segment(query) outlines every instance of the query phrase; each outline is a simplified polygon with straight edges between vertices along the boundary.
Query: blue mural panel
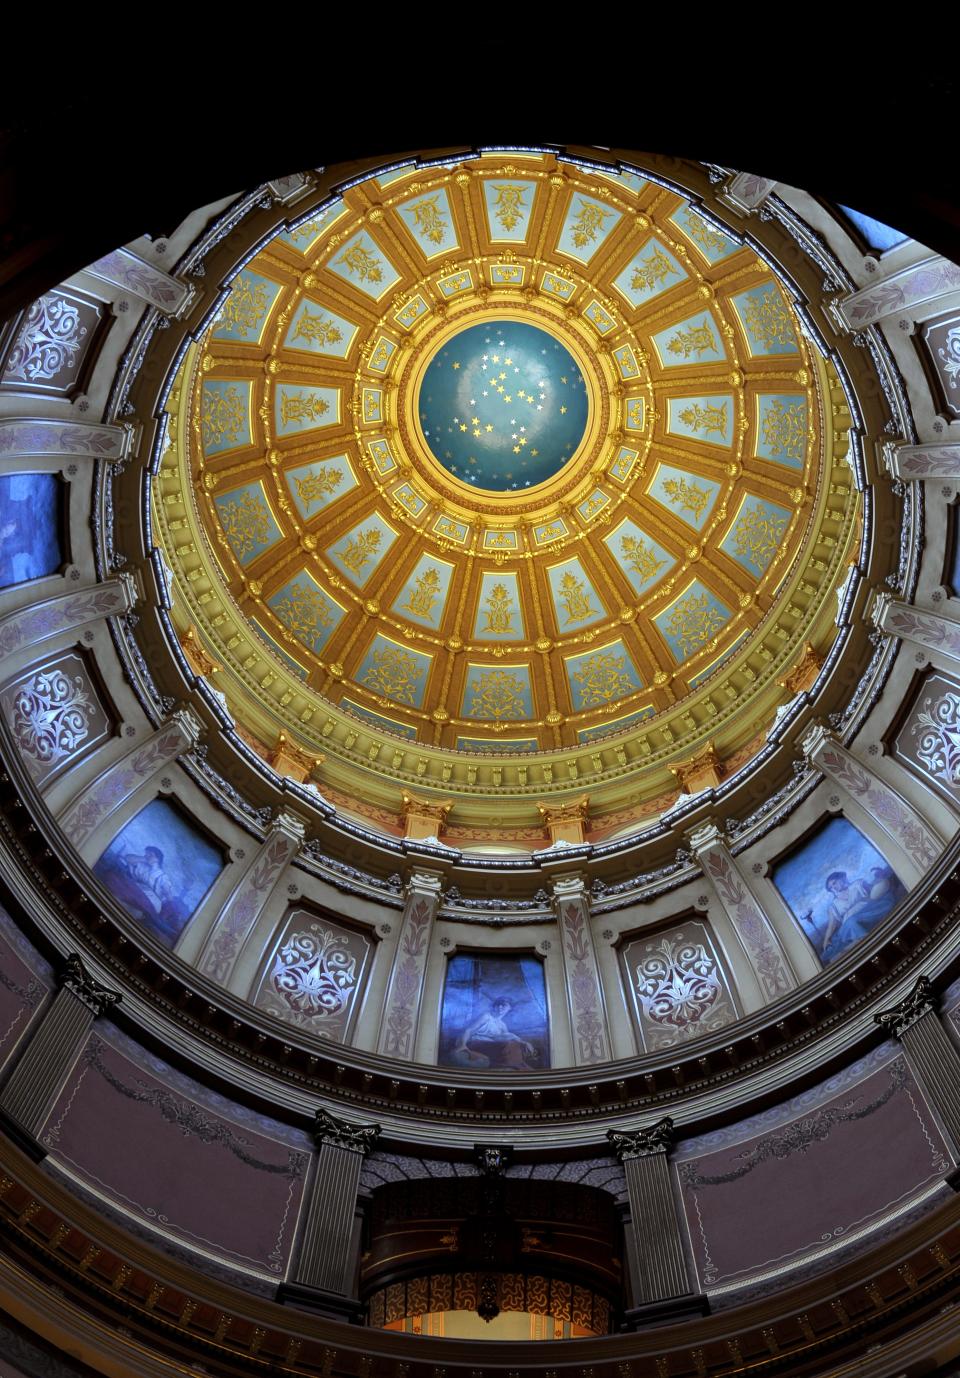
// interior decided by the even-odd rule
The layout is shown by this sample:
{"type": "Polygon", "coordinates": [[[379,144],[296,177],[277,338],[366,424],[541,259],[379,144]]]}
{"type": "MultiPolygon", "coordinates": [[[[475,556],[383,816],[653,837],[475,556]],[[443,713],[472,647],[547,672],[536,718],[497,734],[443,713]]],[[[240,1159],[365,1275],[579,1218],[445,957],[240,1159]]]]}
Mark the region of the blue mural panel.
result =
{"type": "Polygon", "coordinates": [[[362,661],[354,673],[353,678],[373,693],[414,708],[421,708],[432,663],[431,656],[377,633],[374,637],[362,661]]]}
{"type": "Polygon", "coordinates": [[[845,206],[840,207],[866,240],[870,247],[882,253],[907,240],[908,236],[902,232],[887,225],[866,214],[845,206]]]}
{"type": "Polygon", "coordinates": [[[655,582],[667,575],[676,563],[675,557],[628,517],[613,530],[604,539],[618,566],[637,594],[645,593],[655,582]]]}
{"type": "Polygon", "coordinates": [[[622,640],[617,640],[605,646],[566,658],[565,662],[573,709],[577,712],[606,705],[626,697],[643,687],[641,678],[622,640]]]}
{"type": "Polygon", "coordinates": [[[63,539],[65,494],[63,482],[57,475],[38,473],[0,474],[0,587],[5,587],[57,573],[65,562],[63,539]]]}
{"type": "Polygon", "coordinates": [[[474,639],[497,641],[521,641],[526,637],[517,574],[513,572],[487,571],[482,575],[473,632],[474,639]]]}
{"type": "Polygon", "coordinates": [[[649,495],[689,525],[697,529],[702,529],[716,500],[721,485],[700,475],[684,471],[669,465],[660,464],[648,489],[649,495]]]}
{"type": "Polygon", "coordinates": [[[651,238],[614,279],[613,286],[632,306],[639,306],[652,300],[687,277],[686,273],[670,250],[656,238],[651,238]]]}
{"type": "Polygon", "coordinates": [[[446,189],[438,188],[431,191],[417,195],[397,206],[397,211],[414,241],[428,260],[459,247],[446,189]]]}
{"type": "Polygon", "coordinates": [[[399,280],[400,275],[369,233],[362,231],[335,250],[326,265],[329,270],[375,301],[379,301],[399,280]]]}
{"type": "Polygon", "coordinates": [[[338,539],[326,552],[339,571],[356,586],[362,588],[377,569],[397,538],[397,534],[378,513],[374,513],[338,539]]]}
{"type": "Polygon", "coordinates": [[[589,262],[622,218],[621,214],[611,206],[574,190],[557,245],[558,251],[585,264],[589,262]]]}
{"type": "Polygon", "coordinates": [[[482,183],[489,235],[492,241],[522,242],[526,239],[537,188],[536,182],[506,177],[485,179],[482,183]]]}
{"type": "Polygon", "coordinates": [[[572,558],[548,569],[548,579],[558,628],[561,634],[588,626],[604,619],[607,615],[604,606],[591,581],[577,558],[572,558]]]}
{"type": "Polygon", "coordinates": [[[532,689],[529,666],[525,664],[509,665],[487,665],[470,663],[468,667],[464,686],[460,717],[496,721],[525,721],[533,718],[532,689]]]}
{"type": "Polygon", "coordinates": [[[359,329],[358,325],[342,317],[328,308],[305,298],[297,308],[288,328],[283,345],[290,349],[323,356],[343,359],[347,356],[359,329]]]}
{"type": "Polygon", "coordinates": [[[434,630],[440,629],[454,566],[425,553],[419,559],[393,603],[392,610],[400,616],[434,630]]]}
{"type": "Polygon", "coordinates": [[[449,959],[441,1011],[438,1065],[476,1070],[535,1071],[550,1067],[549,1024],[543,964],[533,956],[517,955],[458,954],[449,959]]]}
{"type": "Polygon", "coordinates": [[[663,329],[652,337],[661,367],[675,367],[722,362],[727,358],[722,334],[711,312],[705,311],[663,329]]]}
{"type": "Polygon", "coordinates": [[[344,496],[357,486],[358,482],[346,453],[320,461],[314,461],[287,470],[284,475],[292,499],[301,517],[308,520],[344,496]]]}
{"type": "Polygon", "coordinates": [[[243,565],[249,564],[273,546],[282,537],[282,531],[272,511],[262,482],[257,481],[215,496],[214,504],[224,532],[236,558],[243,565]]]}
{"type": "Polygon", "coordinates": [[[746,494],[720,548],[750,573],[759,576],[765,572],[781,544],[789,524],[791,513],[774,502],[746,494]]]}
{"type": "Polygon", "coordinates": [[[276,432],[279,438],[336,425],[340,422],[340,389],[335,387],[310,387],[283,385],[276,387],[274,408],[276,432]]]}
{"type": "Polygon", "coordinates": [[[727,447],[732,444],[734,421],[734,398],[730,395],[713,395],[711,396],[671,398],[668,404],[669,408],[668,431],[672,434],[694,438],[706,443],[727,447]]]}
{"type": "Polygon", "coordinates": [[[798,352],[797,338],[787,304],[778,287],[773,284],[763,284],[731,297],[731,301],[740,323],[751,355],[755,357],[794,354],[798,352]]]}
{"type": "Polygon", "coordinates": [[[805,394],[761,394],[757,400],[757,422],[754,451],[757,457],[777,463],[798,471],[803,468],[808,442],[807,401],[805,394]]]}
{"type": "Polygon", "coordinates": [[[699,580],[695,580],[653,619],[679,664],[703,650],[720,634],[733,615],[732,611],[709,589],[699,580]]]}
{"type": "Polygon", "coordinates": [[[314,214],[294,228],[279,235],[278,238],[302,254],[308,255],[324,231],[330,228],[333,224],[346,210],[343,201],[338,198],[323,210],[314,214]]]}
{"type": "Polygon", "coordinates": [[[223,856],[173,803],[159,799],[152,801],[122,828],[93,867],[93,872],[131,918],[139,921],[167,946],[173,947],[222,869],[223,856]]]}
{"type": "Polygon", "coordinates": [[[796,852],[776,865],[772,874],[773,882],[826,966],[870,932],[887,916],[907,891],[889,864],[873,845],[845,818],[833,818],[824,823],[796,852]]]}
{"type": "Polygon", "coordinates": [[[252,444],[250,412],[252,385],[249,381],[229,380],[204,380],[201,393],[201,430],[203,451],[207,457],[252,444]]]}
{"type": "Polygon", "coordinates": [[[718,263],[736,252],[740,246],[735,241],[693,210],[688,204],[684,203],[669,217],[712,265],[718,263]]]}
{"type": "Polygon", "coordinates": [[[267,599],[267,604],[285,627],[310,650],[319,655],[345,615],[345,610],[321,589],[306,570],[302,570],[267,599]]]}
{"type": "Polygon", "coordinates": [[[212,331],[212,336],[218,339],[255,344],[259,343],[273,307],[282,288],[280,284],[248,269],[242,272],[235,278],[230,295],[221,310],[216,324],[212,331]]]}

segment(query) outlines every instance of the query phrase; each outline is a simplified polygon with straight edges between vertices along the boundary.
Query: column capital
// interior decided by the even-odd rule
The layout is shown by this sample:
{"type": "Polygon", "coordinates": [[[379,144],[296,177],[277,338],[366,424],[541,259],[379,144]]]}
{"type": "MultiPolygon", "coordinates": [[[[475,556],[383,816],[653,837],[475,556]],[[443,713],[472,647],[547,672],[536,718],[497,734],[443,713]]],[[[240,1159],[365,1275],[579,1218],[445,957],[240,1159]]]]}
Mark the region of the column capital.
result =
{"type": "Polygon", "coordinates": [[[193,749],[199,742],[204,732],[204,725],[190,707],[181,707],[171,714],[168,725],[176,728],[184,738],[185,744],[183,750],[188,751],[193,749]]]}
{"type": "Polygon", "coordinates": [[[705,819],[687,831],[686,838],[693,852],[697,856],[704,851],[720,847],[726,849],[727,841],[718,824],[712,819],[705,819]]]}
{"type": "Polygon", "coordinates": [[[382,1131],[380,1124],[360,1125],[343,1120],[321,1107],[316,1110],[313,1131],[314,1137],[319,1147],[324,1144],[357,1152],[364,1156],[371,1152],[382,1131]]]}
{"type": "Polygon", "coordinates": [[[287,809],[281,809],[275,815],[270,826],[270,833],[281,833],[293,842],[298,847],[303,845],[306,834],[307,821],[294,812],[287,809]]]}
{"type": "Polygon", "coordinates": [[[548,878],[548,883],[553,900],[558,903],[565,901],[583,899],[589,903],[590,898],[585,874],[581,872],[571,872],[554,875],[548,878]]]}
{"type": "Polygon", "coordinates": [[[671,1117],[666,1116],[651,1126],[637,1130],[627,1131],[608,1130],[606,1136],[610,1143],[613,1151],[622,1163],[630,1159],[669,1153],[673,1146],[675,1137],[674,1123],[671,1117]]]}
{"type": "Polygon", "coordinates": [[[84,966],[78,954],[72,954],[66,959],[60,974],[61,987],[69,990],[98,1017],[121,1001],[120,993],[111,990],[95,981],[84,966]]]}
{"type": "Polygon", "coordinates": [[[815,719],[806,728],[800,740],[800,747],[809,761],[821,750],[833,741],[833,735],[824,723],[815,719]]]}
{"type": "Polygon", "coordinates": [[[411,869],[405,885],[405,895],[408,899],[414,896],[436,900],[439,904],[442,895],[445,877],[442,872],[414,865],[411,869]]]}
{"type": "Polygon", "coordinates": [[[925,976],[921,976],[908,996],[890,1010],[877,1013],[874,1017],[875,1023],[891,1036],[900,1038],[905,1031],[928,1013],[936,1013],[939,1008],[939,999],[929,979],[925,976]]]}
{"type": "Polygon", "coordinates": [[[490,1145],[476,1144],[474,1148],[474,1155],[479,1167],[482,1176],[502,1176],[513,1156],[513,1147],[508,1145],[490,1145]]]}
{"type": "Polygon", "coordinates": [[[762,177],[751,173],[738,172],[733,174],[724,184],[719,199],[742,216],[750,215],[756,211],[773,191],[777,184],[776,180],[762,177]]]}

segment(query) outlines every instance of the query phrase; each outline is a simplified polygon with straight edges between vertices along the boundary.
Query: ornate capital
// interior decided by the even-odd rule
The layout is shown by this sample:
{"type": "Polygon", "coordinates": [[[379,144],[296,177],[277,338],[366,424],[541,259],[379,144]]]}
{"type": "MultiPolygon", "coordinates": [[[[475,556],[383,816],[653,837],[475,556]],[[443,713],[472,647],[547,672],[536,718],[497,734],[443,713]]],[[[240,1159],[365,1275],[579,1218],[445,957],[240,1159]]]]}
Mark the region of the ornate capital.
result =
{"type": "Polygon", "coordinates": [[[414,866],[409,876],[406,887],[406,894],[408,899],[412,897],[428,898],[439,902],[442,896],[444,877],[442,873],[414,866]]]}
{"type": "Polygon", "coordinates": [[[687,832],[687,840],[695,855],[699,856],[701,852],[718,847],[726,848],[726,840],[716,822],[708,818],[687,832]]]}
{"type": "Polygon", "coordinates": [[[508,1145],[483,1145],[479,1144],[474,1146],[474,1153],[482,1176],[501,1176],[509,1165],[513,1155],[513,1148],[508,1145]]]}
{"type": "Polygon", "coordinates": [[[824,657],[817,652],[810,642],[806,642],[801,657],[791,669],[776,682],[784,688],[794,694],[807,690],[813,685],[823,665],[824,657]]]}
{"type": "Polygon", "coordinates": [[[606,1135],[618,1159],[623,1162],[629,1159],[669,1153],[674,1141],[674,1124],[672,1118],[665,1117],[648,1128],[632,1131],[623,1131],[609,1130],[606,1135]]]}
{"type": "Polygon", "coordinates": [[[676,779],[683,793],[694,794],[708,788],[714,788],[720,783],[722,764],[712,742],[708,742],[703,749],[691,758],[667,767],[676,779]]]}
{"type": "Polygon", "coordinates": [[[814,721],[809,724],[800,741],[801,748],[808,759],[812,761],[814,757],[826,744],[832,740],[832,736],[829,730],[822,722],[814,721]]]}
{"type": "Polygon", "coordinates": [[[108,1009],[118,1004],[121,999],[120,993],[110,990],[96,982],[87,971],[78,954],[71,954],[65,961],[60,977],[61,987],[69,990],[98,1017],[108,1009]]]}
{"type": "Polygon", "coordinates": [[[340,1119],[323,1108],[318,1108],[315,1114],[314,1136],[318,1145],[326,1144],[355,1151],[365,1156],[372,1150],[381,1132],[380,1124],[366,1125],[359,1125],[340,1119]]]}
{"type": "Polygon", "coordinates": [[[324,755],[306,751],[287,739],[286,735],[281,732],[269,759],[269,763],[278,774],[284,775],[301,784],[309,781],[314,771],[325,759],[324,755]]]}
{"type": "Polygon", "coordinates": [[[908,996],[891,1010],[878,1013],[874,1017],[877,1024],[887,1033],[899,1039],[903,1032],[928,1013],[936,1013],[939,1007],[939,999],[927,977],[921,976],[908,996]]]}

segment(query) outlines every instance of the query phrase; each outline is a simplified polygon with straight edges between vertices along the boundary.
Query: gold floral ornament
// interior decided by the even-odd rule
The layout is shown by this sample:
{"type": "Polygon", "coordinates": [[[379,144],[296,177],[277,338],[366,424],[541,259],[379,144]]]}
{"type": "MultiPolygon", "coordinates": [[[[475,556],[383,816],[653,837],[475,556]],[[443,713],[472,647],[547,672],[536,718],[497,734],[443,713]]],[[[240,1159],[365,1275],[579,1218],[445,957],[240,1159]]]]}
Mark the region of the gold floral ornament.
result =
{"type": "Polygon", "coordinates": [[[268,544],[273,533],[273,524],[270,512],[262,497],[247,491],[240,500],[223,501],[218,506],[218,513],[225,533],[238,559],[242,560],[251,555],[259,548],[268,544]]]}
{"type": "Polygon", "coordinates": [[[334,468],[329,469],[322,467],[314,473],[309,474],[305,477],[296,479],[296,485],[299,496],[308,509],[314,502],[318,502],[325,496],[334,493],[344,479],[342,470],[334,468]]]}
{"type": "Polygon", "coordinates": [[[559,596],[566,609],[566,624],[579,622],[595,614],[597,610],[592,607],[589,596],[585,589],[584,581],[577,578],[570,570],[561,577],[559,588],[559,596]]]}
{"type": "Polygon", "coordinates": [[[776,348],[795,348],[797,343],[792,324],[783,299],[776,288],[770,287],[747,298],[744,315],[745,323],[749,331],[765,350],[770,351],[776,348]]]}
{"type": "Polygon", "coordinates": [[[725,438],[728,423],[727,412],[727,404],[702,406],[696,403],[679,412],[680,421],[693,432],[698,433],[702,431],[705,435],[718,434],[725,438]]]}
{"type": "Polygon", "coordinates": [[[637,688],[632,675],[627,671],[625,654],[617,656],[609,652],[601,651],[591,656],[580,665],[573,674],[573,682],[579,692],[580,708],[595,707],[624,697],[637,688]]]}
{"type": "Polygon", "coordinates": [[[246,409],[245,400],[233,385],[223,390],[204,389],[201,411],[202,440],[205,448],[238,444],[246,423],[246,409]]]}
{"type": "Polygon", "coordinates": [[[512,184],[498,184],[493,187],[496,194],[493,206],[495,217],[505,231],[511,231],[520,223],[527,209],[524,199],[527,188],[512,184]]]}
{"type": "Polygon", "coordinates": [[[412,655],[401,648],[391,646],[375,650],[360,682],[376,693],[401,703],[415,705],[416,701],[418,682],[422,676],[423,670],[412,655]]]}
{"type": "Polygon", "coordinates": [[[710,500],[710,492],[695,482],[688,483],[686,479],[668,479],[664,481],[663,488],[672,505],[679,507],[680,511],[691,511],[694,515],[694,521],[698,522],[710,500]]]}
{"type": "Polygon", "coordinates": [[[297,330],[291,338],[291,344],[294,340],[301,339],[318,342],[322,345],[339,343],[342,339],[342,333],[332,320],[321,313],[312,313],[305,307],[297,325],[297,330]]]}
{"type": "Polygon", "coordinates": [[[484,600],[483,614],[486,620],[483,630],[497,634],[506,634],[513,631],[513,617],[516,611],[511,593],[503,583],[496,583],[484,600]]]}
{"type": "Polygon", "coordinates": [[[339,556],[342,563],[354,573],[358,573],[370,560],[379,549],[382,537],[381,531],[376,528],[371,528],[365,531],[359,531],[355,537],[351,537],[339,556]]]}
{"type": "Polygon", "coordinates": [[[417,578],[416,587],[411,593],[407,601],[402,607],[416,616],[427,619],[431,616],[434,605],[440,596],[441,584],[440,574],[436,568],[431,567],[426,570],[417,578]]]}
{"type": "Polygon", "coordinates": [[[723,234],[712,228],[705,220],[689,211],[684,222],[688,234],[701,248],[707,252],[723,253],[727,246],[727,242],[723,234]]]}
{"type": "Polygon", "coordinates": [[[267,309],[266,283],[254,282],[250,277],[238,277],[219,317],[218,325],[228,330],[232,329],[239,335],[246,337],[248,332],[257,330],[267,309]]]}
{"type": "Polygon", "coordinates": [[[361,281],[380,282],[383,276],[383,270],[377,257],[362,245],[358,244],[348,249],[340,258],[338,262],[346,267],[352,277],[355,273],[361,281]]]}
{"type": "Polygon", "coordinates": [[[733,532],[735,554],[760,571],[764,572],[778,550],[787,525],[787,517],[771,513],[759,505],[745,510],[733,532]]]}
{"type": "Polygon", "coordinates": [[[371,368],[377,369],[388,361],[391,353],[390,342],[381,338],[373,352],[369,362],[371,368]]]}
{"type": "Polygon", "coordinates": [[[660,569],[669,562],[666,558],[658,560],[652,549],[642,539],[629,535],[623,535],[621,539],[621,553],[627,565],[645,581],[655,576],[660,569]]]}
{"type": "Polygon", "coordinates": [[[471,702],[469,716],[475,718],[484,718],[494,721],[509,719],[513,721],[526,715],[525,696],[525,684],[520,678],[506,670],[490,670],[477,675],[470,683],[471,702]]]}
{"type": "Polygon", "coordinates": [[[762,420],[763,441],[775,456],[781,455],[798,462],[803,463],[806,446],[806,410],[803,401],[785,404],[775,399],[764,412],[762,420]]]}
{"type": "Polygon", "coordinates": [[[571,236],[573,244],[578,248],[582,248],[587,244],[596,240],[597,236],[603,229],[604,222],[614,213],[581,199],[580,206],[571,228],[571,236]]]}
{"type": "Polygon", "coordinates": [[[313,397],[296,396],[283,392],[281,396],[281,419],[283,424],[308,420],[318,419],[329,411],[329,403],[315,394],[313,397]]]}
{"type": "Polygon", "coordinates": [[[629,403],[628,410],[628,417],[631,427],[639,427],[643,424],[644,410],[644,406],[642,400],[634,400],[629,403]]]}
{"type": "Polygon", "coordinates": [[[635,268],[630,285],[633,291],[650,289],[665,282],[666,278],[674,273],[674,268],[669,258],[658,248],[654,247],[649,257],[640,261],[635,268]]]}
{"type": "Polygon", "coordinates": [[[710,601],[709,595],[705,592],[699,595],[691,594],[675,604],[665,625],[665,634],[676,643],[685,658],[700,650],[720,632],[725,620],[720,612],[710,601]]]}
{"type": "Polygon", "coordinates": [[[680,355],[685,359],[696,353],[698,360],[704,352],[717,352],[717,345],[714,335],[706,321],[687,330],[678,330],[677,334],[668,342],[668,349],[672,354],[680,355]]]}
{"type": "Polygon", "coordinates": [[[275,614],[288,630],[312,648],[318,650],[325,640],[324,633],[330,630],[333,623],[329,605],[323,594],[316,588],[293,584],[290,594],[272,605],[275,614]]]}
{"type": "Polygon", "coordinates": [[[448,228],[443,212],[438,205],[439,194],[432,197],[426,197],[408,208],[415,224],[422,238],[426,238],[436,245],[442,244],[448,228]]]}

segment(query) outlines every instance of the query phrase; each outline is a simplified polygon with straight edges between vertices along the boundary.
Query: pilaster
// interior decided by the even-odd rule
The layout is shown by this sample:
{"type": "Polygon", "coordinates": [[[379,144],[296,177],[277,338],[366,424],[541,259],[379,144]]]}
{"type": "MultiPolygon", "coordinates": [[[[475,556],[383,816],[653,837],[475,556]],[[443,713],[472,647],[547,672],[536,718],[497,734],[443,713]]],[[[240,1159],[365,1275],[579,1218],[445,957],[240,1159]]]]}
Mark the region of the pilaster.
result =
{"type": "Polygon", "coordinates": [[[960,290],[960,266],[940,256],[934,256],[885,276],[874,277],[868,285],[833,303],[833,314],[848,331],[856,332],[895,316],[900,324],[906,319],[907,326],[935,314],[934,303],[960,290]]]}
{"type": "Polygon", "coordinates": [[[885,465],[892,478],[906,481],[922,479],[941,480],[960,480],[960,444],[933,443],[914,446],[885,442],[882,453],[885,465]]]}
{"type": "Polygon", "coordinates": [[[960,625],[938,613],[894,600],[887,592],[880,592],[874,595],[870,612],[876,627],[886,635],[895,636],[933,653],[951,663],[954,672],[960,665],[960,625]]]}
{"type": "Polygon", "coordinates": [[[53,637],[76,631],[105,617],[122,615],[133,608],[138,596],[132,576],[121,574],[114,578],[85,588],[68,588],[40,602],[35,601],[0,617],[0,655],[3,665],[3,681],[12,678],[34,654],[37,645],[53,637]]]}
{"type": "Polygon", "coordinates": [[[399,937],[387,992],[377,1051],[383,1054],[405,1060],[413,1060],[420,1016],[430,940],[442,896],[443,877],[441,873],[423,868],[414,868],[408,881],[399,937]]]}
{"type": "MultiPolygon", "coordinates": [[[[948,1035],[939,1016],[939,1000],[928,978],[921,976],[908,996],[896,1006],[875,1016],[875,1022],[888,1034],[901,1042],[913,1071],[939,1117],[946,1132],[954,1161],[960,1163],[960,1054],[948,1035]]],[[[960,1174],[956,1173],[951,1176],[951,1185],[958,1186],[960,1174]]]]}
{"type": "Polygon", "coordinates": [[[169,316],[178,316],[192,299],[195,292],[194,286],[164,272],[129,249],[121,247],[111,252],[87,267],[85,271],[102,281],[118,288],[121,292],[135,297],[169,316]]]}
{"type": "Polygon", "coordinates": [[[575,1064],[587,1065],[608,1060],[612,1055],[603,992],[591,922],[590,898],[582,874],[555,875],[550,881],[563,954],[575,1064]]]}
{"type": "Polygon", "coordinates": [[[755,213],[771,194],[777,185],[776,180],[762,177],[754,174],[741,172],[732,176],[724,185],[718,198],[742,217],[755,213]]]}

